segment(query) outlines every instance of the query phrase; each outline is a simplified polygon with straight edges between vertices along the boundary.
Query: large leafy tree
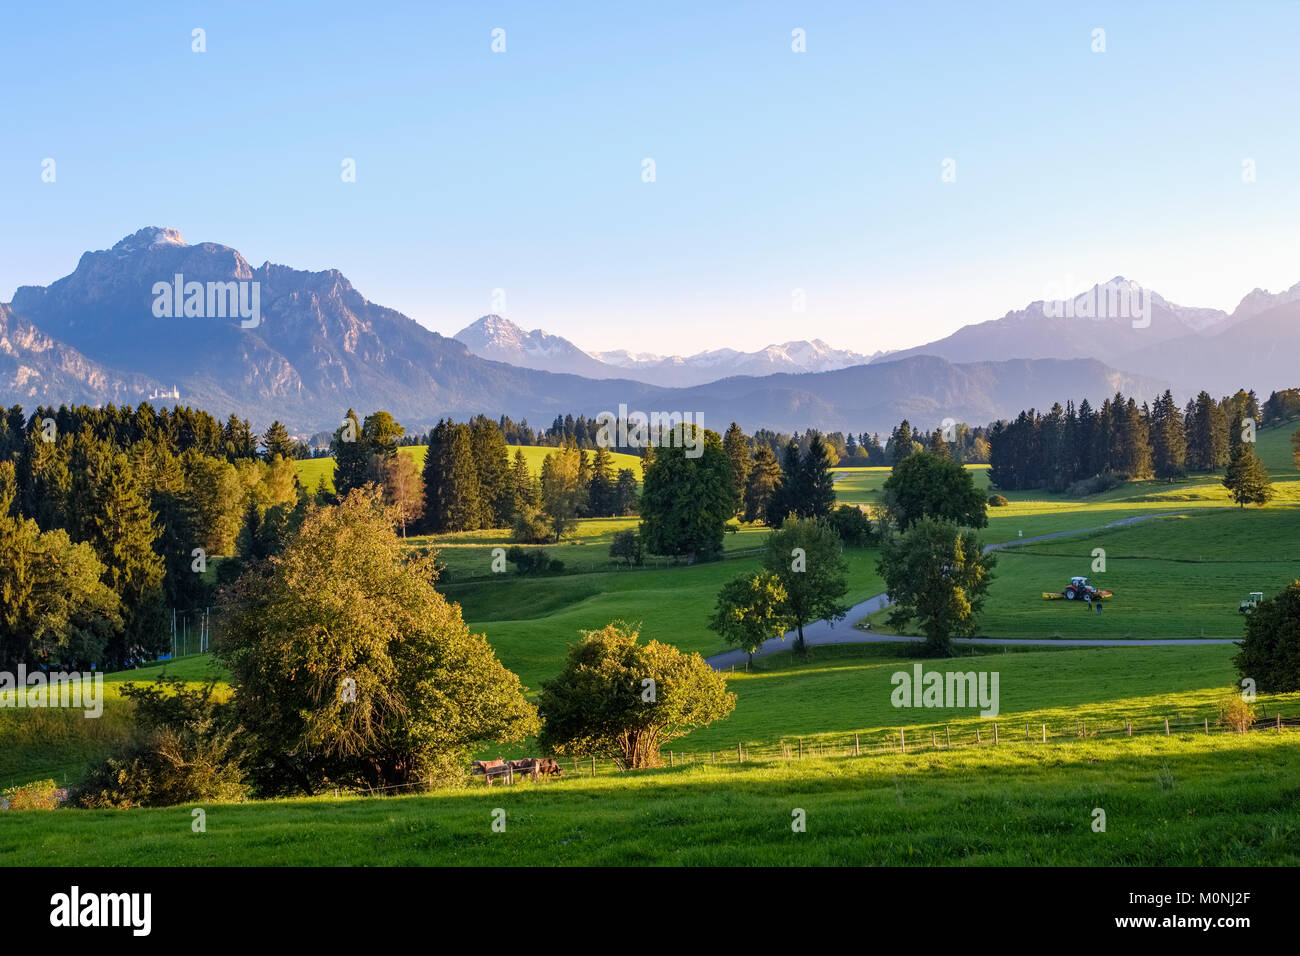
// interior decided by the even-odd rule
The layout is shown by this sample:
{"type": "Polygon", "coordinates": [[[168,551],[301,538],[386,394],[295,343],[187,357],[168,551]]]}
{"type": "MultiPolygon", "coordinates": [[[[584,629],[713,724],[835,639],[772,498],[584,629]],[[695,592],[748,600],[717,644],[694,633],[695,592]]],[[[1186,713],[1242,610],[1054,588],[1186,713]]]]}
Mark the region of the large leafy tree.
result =
{"type": "Polygon", "coordinates": [[[918,453],[910,456],[895,466],[883,486],[886,503],[900,530],[905,530],[921,517],[930,517],[953,521],[965,526],[977,528],[987,526],[987,503],[985,495],[975,486],[971,473],[960,464],[925,453],[918,453]]]}
{"type": "MultiPolygon", "coordinates": [[[[672,446],[656,448],[646,467],[640,504],[642,540],[647,553],[667,555],[693,555],[707,560],[721,554],[725,523],[733,515],[731,489],[731,463],[716,432],[704,430],[699,457],[690,457],[681,440],[674,440],[672,446]]],[[[696,428],[695,439],[700,442],[699,425],[678,425],[678,429],[696,428]]]]}
{"type": "Polygon", "coordinates": [[[803,627],[813,621],[824,618],[834,621],[842,619],[849,609],[839,601],[847,591],[847,566],[842,553],[842,541],[825,520],[792,517],[768,537],[763,558],[763,567],[778,579],[786,593],[785,610],[798,635],[794,650],[801,655],[807,653],[803,627]]]}
{"type": "Polygon", "coordinates": [[[973,635],[985,600],[995,561],[994,554],[985,553],[975,532],[961,530],[955,522],[924,516],[913,522],[906,532],[886,543],[877,566],[893,604],[889,620],[892,626],[903,627],[915,621],[926,638],[926,650],[933,655],[951,655],[953,638],[973,635]]]}
{"type": "Polygon", "coordinates": [[[787,608],[788,594],[779,577],[770,571],[762,570],[755,573],[739,575],[727,582],[719,593],[715,612],[708,626],[720,635],[726,642],[746,651],[751,664],[754,653],[769,639],[781,637],[796,624],[787,608]]]}
{"type": "Polygon", "coordinates": [[[0,666],[10,669],[21,663],[49,665],[55,667],[76,667],[103,663],[106,649],[122,629],[121,603],[116,593],[102,581],[106,569],[88,543],[74,543],[62,529],[42,533],[34,521],[0,515],[0,666]]]}
{"type": "Polygon", "coordinates": [[[725,678],[714,670],[697,654],[683,654],[674,647],[656,641],[640,644],[637,632],[613,622],[600,630],[586,632],[582,641],[571,647],[563,669],[555,678],[543,684],[538,703],[545,720],[538,742],[550,752],[567,756],[616,757],[626,769],[661,765],[661,748],[670,741],[727,716],[735,708],[736,696],[726,690],[725,678]]]}
{"type": "Polygon", "coordinates": [[[540,495],[543,506],[551,524],[554,541],[558,542],[569,531],[581,511],[585,508],[587,497],[581,474],[582,455],[572,439],[566,439],[564,445],[546,456],[543,462],[540,479],[540,495]]]}
{"type": "Polygon", "coordinates": [[[1267,693],[1287,693],[1300,690],[1300,580],[1295,580],[1275,597],[1264,600],[1247,615],[1245,622],[1245,637],[1233,662],[1241,677],[1254,679],[1259,691],[1267,693]]]}
{"type": "Polygon", "coordinates": [[[376,491],[360,490],[345,496],[336,507],[312,510],[279,556],[270,559],[270,574],[248,573],[220,596],[217,652],[229,669],[239,721],[251,741],[253,775],[263,793],[316,792],[336,782],[378,787],[463,778],[463,768],[474,749],[485,742],[521,740],[539,729],[535,709],[524,699],[518,678],[502,666],[483,636],[470,633],[459,612],[432,587],[436,572],[432,557],[406,551],[392,529],[395,521],[376,491]]]}

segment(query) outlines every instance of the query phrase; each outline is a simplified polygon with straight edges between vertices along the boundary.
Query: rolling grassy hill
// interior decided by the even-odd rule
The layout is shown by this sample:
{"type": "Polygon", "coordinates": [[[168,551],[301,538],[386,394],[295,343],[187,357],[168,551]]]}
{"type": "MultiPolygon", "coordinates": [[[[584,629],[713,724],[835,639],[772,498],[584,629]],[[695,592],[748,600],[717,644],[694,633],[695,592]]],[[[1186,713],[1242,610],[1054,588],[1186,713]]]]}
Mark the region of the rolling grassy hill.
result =
{"type": "MultiPolygon", "coordinates": [[[[310,489],[316,489],[322,478],[328,491],[333,491],[333,458],[298,459],[295,463],[300,481],[310,489]]],[[[508,450],[512,463],[516,450],[523,450],[531,472],[535,476],[540,475],[542,461],[556,449],[550,446],[523,446],[509,445],[508,450]]],[[[639,481],[642,475],[640,457],[618,452],[612,452],[615,469],[631,468],[639,481]]],[[[410,456],[421,468],[427,451],[427,445],[409,445],[400,447],[400,453],[410,456]]]]}
{"type": "MultiPolygon", "coordinates": [[[[149,811],[0,814],[0,863],[216,864],[369,863],[887,863],[1292,864],[1299,861],[1294,801],[1300,790],[1300,757],[1293,731],[1225,734],[1215,725],[1216,706],[1234,679],[1232,647],[977,649],[952,662],[925,662],[925,668],[998,671],[1003,744],[965,747],[984,721],[971,710],[893,708],[890,676],[915,664],[909,648],[882,644],[816,648],[810,661],[779,653],[727,678],[739,701],[733,715],[670,745],[698,758],[684,766],[620,775],[601,764],[599,775],[512,788],[376,799],[311,799],[208,808],[208,834],[192,835],[188,808],[149,811]],[[854,732],[864,748],[891,746],[901,724],[918,751],[841,758],[854,732]],[[1068,737],[1078,724],[1111,737],[1024,742],[1023,725],[1068,737]],[[1152,729],[1168,717],[1173,736],[1118,737],[1125,719],[1152,729]],[[835,756],[787,761],[776,754],[802,739],[810,755],[825,748],[835,756]],[[959,748],[931,750],[928,731],[945,724],[959,748]],[[795,807],[808,811],[808,833],[793,834],[788,823],[795,807]],[[507,833],[492,834],[489,816],[496,806],[508,811],[507,833]],[[1090,831],[1093,807],[1108,811],[1107,833],[1090,831]],[[733,762],[737,741],[759,756],[741,765],[733,762]],[[1177,732],[1209,720],[1212,733],[1177,732]],[[710,755],[730,754],[730,764],[700,763],[710,755]]],[[[1125,517],[1176,512],[1176,516],[1003,550],[981,631],[999,636],[1240,636],[1237,600],[1251,589],[1271,593],[1300,571],[1300,482],[1290,458],[1289,429],[1261,430],[1258,450],[1274,474],[1280,496],[1269,508],[1232,508],[1216,476],[1132,483],[1083,501],[1037,491],[1007,494],[1009,506],[992,510],[986,542],[1094,527],[1125,517]],[[1074,574],[1089,574],[1117,593],[1101,616],[1040,598],[1074,574]],[[1107,572],[1090,572],[1095,547],[1106,548],[1107,572]]],[[[728,561],[616,570],[607,557],[612,535],[636,519],[581,521],[573,537],[548,549],[571,573],[528,580],[512,572],[485,578],[493,548],[510,545],[500,530],[411,540],[436,546],[451,574],[441,587],[534,694],[582,631],[619,619],[640,624],[642,634],[706,654],[721,648],[705,625],[723,580],[757,566],[765,529],[744,526],[725,538],[728,561]]],[[[0,711],[0,787],[47,776],[69,783],[127,733],[128,709],[117,690],[125,680],[146,680],[163,669],[158,666],[109,676],[104,717],[96,721],[61,711],[0,711]]],[[[848,469],[835,486],[842,502],[876,503],[887,469],[848,469]]],[[[881,591],[873,549],[847,551],[851,602],[881,591]]],[[[167,671],[197,681],[212,672],[205,654],[168,662],[167,671]]],[[[1263,712],[1300,716],[1300,693],[1260,697],[1263,712]]],[[[298,464],[308,485],[333,465],[320,459],[298,464]]],[[[486,747],[481,756],[520,756],[531,749],[486,747]]],[[[549,449],[526,450],[535,469],[549,449]]],[[[983,487],[988,469],[973,469],[983,487]]]]}

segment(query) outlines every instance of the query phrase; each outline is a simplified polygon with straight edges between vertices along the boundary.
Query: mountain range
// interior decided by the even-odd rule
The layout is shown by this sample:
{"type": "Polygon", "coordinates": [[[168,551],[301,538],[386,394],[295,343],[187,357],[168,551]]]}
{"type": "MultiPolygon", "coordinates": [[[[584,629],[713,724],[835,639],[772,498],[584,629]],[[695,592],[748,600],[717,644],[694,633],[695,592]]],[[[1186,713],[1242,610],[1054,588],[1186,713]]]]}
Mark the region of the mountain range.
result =
{"type": "Polygon", "coordinates": [[[507,415],[544,427],[557,415],[629,410],[693,412],[719,431],[733,420],[752,428],[885,431],[905,417],[929,429],[947,417],[979,424],[1068,397],[1097,401],[1119,390],[1147,401],[1169,385],[1226,392],[1243,385],[1261,390],[1295,385],[1300,285],[1276,296],[1256,289],[1231,314],[1172,305],[1152,293],[1151,323],[1143,329],[1122,321],[1052,317],[1060,309],[1040,302],[918,348],[875,357],[831,348],[819,340],[788,343],[752,353],[723,349],[683,358],[584,352],[562,337],[523,330],[499,316],[486,316],[450,339],[366,298],[337,270],[309,272],[267,262],[254,268],[235,249],[215,243],[188,244],[175,229],[148,227],[103,250],[83,253],[73,272],[47,286],[22,286],[0,310],[0,400],[31,410],[43,403],[133,404],[177,390],[181,403],[248,418],[260,428],[279,418],[299,435],[336,427],[345,410],[387,409],[411,428],[426,428],[442,416],[507,415]],[[229,311],[212,313],[212,287],[256,289],[261,310],[254,324],[229,311]],[[159,305],[176,282],[184,286],[173,313],[159,305]],[[196,314],[183,317],[196,282],[196,314]]]}
{"type": "Polygon", "coordinates": [[[865,364],[888,354],[884,352],[869,354],[833,348],[820,340],[778,343],[752,353],[727,348],[708,350],[687,356],[634,353],[624,350],[586,352],[565,338],[538,329],[529,331],[495,314],[480,318],[454,336],[478,356],[526,368],[577,374],[593,378],[628,378],[650,384],[678,387],[696,386],[731,376],[764,376],[782,372],[794,373],[827,371],[865,364]]]}

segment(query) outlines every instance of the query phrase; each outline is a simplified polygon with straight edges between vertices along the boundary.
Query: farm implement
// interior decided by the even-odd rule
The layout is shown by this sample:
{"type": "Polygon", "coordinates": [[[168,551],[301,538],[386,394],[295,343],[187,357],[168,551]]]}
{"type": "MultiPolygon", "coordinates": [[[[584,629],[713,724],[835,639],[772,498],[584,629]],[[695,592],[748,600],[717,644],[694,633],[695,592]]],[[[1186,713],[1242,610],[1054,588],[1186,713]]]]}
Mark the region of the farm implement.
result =
{"type": "Polygon", "coordinates": [[[1070,584],[1065,587],[1061,592],[1043,592],[1043,598],[1050,600],[1057,600],[1061,599],[1073,601],[1078,600],[1090,603],[1112,598],[1113,592],[1109,590],[1099,589],[1091,585],[1086,577],[1077,576],[1071,578],[1070,584]]]}

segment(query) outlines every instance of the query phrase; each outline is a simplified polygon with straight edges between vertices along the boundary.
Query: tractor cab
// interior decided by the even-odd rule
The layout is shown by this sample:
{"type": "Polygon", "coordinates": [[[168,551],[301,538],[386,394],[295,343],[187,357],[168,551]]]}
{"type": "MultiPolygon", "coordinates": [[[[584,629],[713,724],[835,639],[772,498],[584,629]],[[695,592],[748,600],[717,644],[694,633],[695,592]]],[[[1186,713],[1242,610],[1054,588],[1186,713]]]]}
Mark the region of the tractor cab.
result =
{"type": "Polygon", "coordinates": [[[1073,576],[1071,579],[1071,584],[1078,588],[1085,588],[1089,586],[1087,577],[1081,576],[1073,576]]]}
{"type": "Polygon", "coordinates": [[[1239,602],[1239,613],[1245,614],[1252,610],[1254,610],[1263,599],[1263,592],[1250,592],[1248,598],[1239,602]]]}

